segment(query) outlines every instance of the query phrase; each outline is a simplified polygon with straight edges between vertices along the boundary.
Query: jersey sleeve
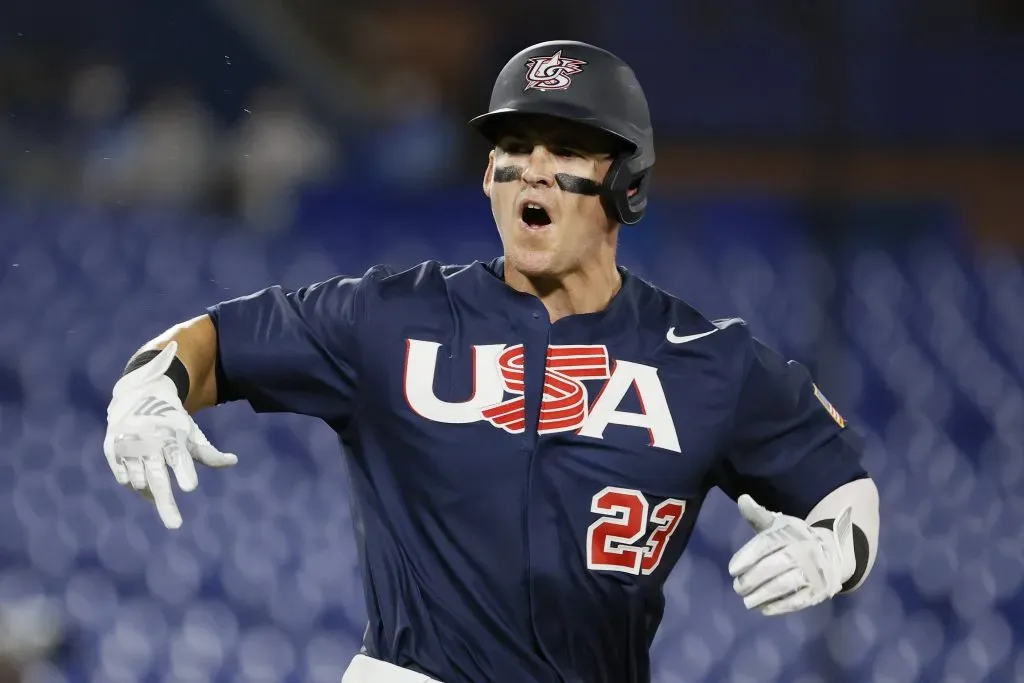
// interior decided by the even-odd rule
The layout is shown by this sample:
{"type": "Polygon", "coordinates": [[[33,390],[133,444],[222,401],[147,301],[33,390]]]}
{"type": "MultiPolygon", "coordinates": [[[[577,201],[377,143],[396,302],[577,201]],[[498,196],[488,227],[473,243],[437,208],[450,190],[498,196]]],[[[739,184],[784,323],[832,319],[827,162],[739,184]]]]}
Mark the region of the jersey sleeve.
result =
{"type": "Polygon", "coordinates": [[[803,519],[821,499],[841,485],[868,476],[861,463],[862,441],[819,390],[805,366],[793,361],[787,362],[779,353],[753,338],[749,338],[746,369],[736,405],[733,425],[726,450],[718,464],[717,486],[734,499],[746,492],[766,508],[803,519]]]}
{"type": "Polygon", "coordinates": [[[331,423],[348,421],[355,411],[361,359],[362,324],[368,278],[338,277],[294,290],[273,286],[245,296],[219,303],[207,309],[217,330],[218,342],[217,377],[219,403],[244,399],[258,412],[288,412],[321,418],[331,423]]]}

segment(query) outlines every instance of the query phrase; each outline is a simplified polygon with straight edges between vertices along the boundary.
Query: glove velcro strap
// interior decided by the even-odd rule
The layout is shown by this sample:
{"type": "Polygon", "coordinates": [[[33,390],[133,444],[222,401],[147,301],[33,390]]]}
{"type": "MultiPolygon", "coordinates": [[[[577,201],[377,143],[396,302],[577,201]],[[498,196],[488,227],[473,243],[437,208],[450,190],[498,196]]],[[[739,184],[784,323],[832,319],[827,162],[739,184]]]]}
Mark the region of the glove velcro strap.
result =
{"type": "MultiPolygon", "coordinates": [[[[190,390],[190,380],[188,372],[183,363],[175,355],[169,367],[164,374],[171,379],[176,388],[179,399],[184,405],[190,390]]],[[[145,350],[132,357],[122,373],[122,377],[142,367],[153,360],[159,354],[161,350],[145,350]]]]}
{"type": "MultiPolygon", "coordinates": [[[[845,592],[858,585],[866,571],[870,553],[870,549],[866,534],[855,524],[851,524],[852,543],[854,551],[855,568],[853,574],[843,585],[840,592],[845,592]]],[[[835,519],[823,519],[811,524],[815,528],[821,528],[832,532],[835,523],[835,519]]]]}

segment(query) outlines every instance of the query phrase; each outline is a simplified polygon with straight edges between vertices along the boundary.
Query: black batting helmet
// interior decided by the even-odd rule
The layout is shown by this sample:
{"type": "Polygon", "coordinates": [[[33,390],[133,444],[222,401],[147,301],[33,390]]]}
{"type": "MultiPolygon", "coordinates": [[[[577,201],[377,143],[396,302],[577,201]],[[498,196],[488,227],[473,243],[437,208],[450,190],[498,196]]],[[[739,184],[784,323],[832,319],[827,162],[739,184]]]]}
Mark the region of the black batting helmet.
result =
{"type": "Polygon", "coordinates": [[[625,62],[606,50],[579,41],[550,41],[531,46],[516,55],[502,68],[493,88],[488,112],[472,119],[469,123],[493,143],[497,142],[504,120],[520,114],[544,115],[585,124],[610,134],[622,143],[625,151],[617,155],[603,182],[601,200],[608,214],[620,223],[635,224],[641,219],[646,208],[651,169],[655,159],[652,128],[647,100],[635,74],[625,62]]]}

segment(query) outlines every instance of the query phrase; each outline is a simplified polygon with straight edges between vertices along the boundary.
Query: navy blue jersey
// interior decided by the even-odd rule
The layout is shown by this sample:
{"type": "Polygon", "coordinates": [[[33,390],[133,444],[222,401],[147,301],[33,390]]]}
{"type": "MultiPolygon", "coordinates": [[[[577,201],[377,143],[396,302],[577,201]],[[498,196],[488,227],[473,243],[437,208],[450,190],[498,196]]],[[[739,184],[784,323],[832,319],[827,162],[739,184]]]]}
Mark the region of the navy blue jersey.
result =
{"type": "Polygon", "coordinates": [[[403,272],[377,266],[360,277],[339,277],[295,291],[275,287],[210,308],[219,338],[219,401],[246,400],[259,412],[291,412],[321,418],[337,432],[345,448],[369,622],[363,642],[367,654],[450,683],[646,683],[650,677],[648,650],[663,615],[663,583],[683,551],[707,492],[716,485],[734,498],[746,491],[766,507],[803,518],[826,493],[865,474],[840,418],[817,391],[807,371],[754,340],[742,321],[709,322],[690,306],[623,270],[623,286],[605,310],[550,322],[542,302],[505,285],[501,259],[461,267],[427,263],[403,272]]]}

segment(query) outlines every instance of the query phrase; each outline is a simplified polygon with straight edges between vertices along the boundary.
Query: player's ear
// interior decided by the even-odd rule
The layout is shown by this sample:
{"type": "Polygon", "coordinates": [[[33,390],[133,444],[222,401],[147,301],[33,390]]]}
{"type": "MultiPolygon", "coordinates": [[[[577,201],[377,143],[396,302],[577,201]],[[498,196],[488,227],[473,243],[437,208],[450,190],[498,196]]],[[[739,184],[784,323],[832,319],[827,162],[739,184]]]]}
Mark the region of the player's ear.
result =
{"type": "Polygon", "coordinates": [[[495,154],[493,149],[489,152],[488,159],[488,163],[484,174],[482,187],[485,195],[490,198],[493,185],[494,172],[495,154]]]}

